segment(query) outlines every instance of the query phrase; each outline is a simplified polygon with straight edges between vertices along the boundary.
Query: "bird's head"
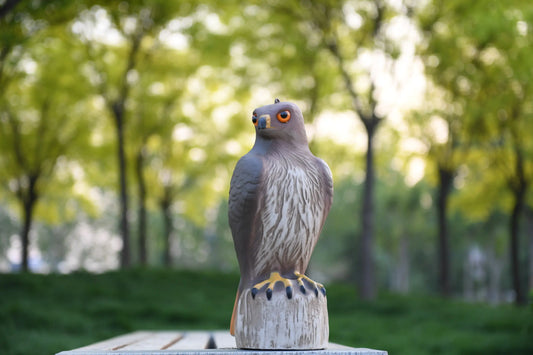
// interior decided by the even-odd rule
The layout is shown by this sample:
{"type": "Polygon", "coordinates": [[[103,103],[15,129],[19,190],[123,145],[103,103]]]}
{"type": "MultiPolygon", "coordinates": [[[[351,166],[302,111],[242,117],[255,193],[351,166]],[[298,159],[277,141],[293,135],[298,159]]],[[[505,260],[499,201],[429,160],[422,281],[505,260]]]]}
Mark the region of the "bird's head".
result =
{"type": "Polygon", "coordinates": [[[290,102],[280,102],[277,98],[274,104],[263,106],[254,110],[252,116],[252,122],[255,127],[257,137],[261,137],[267,139],[282,139],[290,142],[307,144],[307,138],[302,114],[300,109],[294,104],[290,102]]]}

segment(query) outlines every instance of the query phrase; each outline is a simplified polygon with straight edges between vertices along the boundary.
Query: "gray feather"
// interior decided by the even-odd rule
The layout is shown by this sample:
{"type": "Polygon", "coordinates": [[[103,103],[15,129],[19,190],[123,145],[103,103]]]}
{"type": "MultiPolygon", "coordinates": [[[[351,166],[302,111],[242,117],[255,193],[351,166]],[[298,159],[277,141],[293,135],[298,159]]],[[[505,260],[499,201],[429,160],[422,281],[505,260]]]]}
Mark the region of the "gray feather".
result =
{"type": "Polygon", "coordinates": [[[228,218],[233,237],[235,248],[241,271],[241,275],[248,276],[251,253],[248,251],[253,243],[256,236],[254,229],[257,223],[256,218],[257,206],[259,199],[260,184],[263,167],[262,159],[256,155],[250,152],[239,160],[234,170],[230,185],[228,218]]]}

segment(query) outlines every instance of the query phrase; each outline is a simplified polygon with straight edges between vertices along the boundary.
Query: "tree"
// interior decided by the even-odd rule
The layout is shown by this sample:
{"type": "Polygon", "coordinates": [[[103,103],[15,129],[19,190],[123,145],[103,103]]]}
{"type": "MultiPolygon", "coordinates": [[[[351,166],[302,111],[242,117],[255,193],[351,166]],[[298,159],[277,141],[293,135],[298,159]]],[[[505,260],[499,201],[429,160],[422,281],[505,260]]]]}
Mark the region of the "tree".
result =
{"type": "Polygon", "coordinates": [[[527,300],[524,282],[527,278],[522,276],[520,258],[521,221],[525,212],[528,191],[533,181],[533,167],[529,158],[533,156],[533,147],[531,143],[532,122],[533,111],[529,103],[533,97],[531,82],[533,75],[528,59],[531,55],[531,34],[521,26],[524,21],[530,21],[533,17],[533,6],[519,2],[507,4],[508,11],[494,7],[492,15],[494,19],[480,37],[481,64],[488,77],[487,82],[483,82],[486,93],[483,103],[489,110],[490,121],[486,119],[482,124],[483,137],[486,141],[491,152],[489,161],[503,179],[512,198],[509,226],[509,245],[511,268],[511,276],[516,304],[525,304],[527,300]],[[496,54],[496,59],[486,58],[491,53],[496,54]],[[501,87],[512,88],[502,93],[501,87]]]}
{"type": "Polygon", "coordinates": [[[376,292],[374,249],[374,217],[375,149],[375,134],[386,113],[378,104],[380,99],[379,93],[378,70],[387,70],[393,76],[395,58],[399,55],[399,47],[388,37],[387,26],[393,18],[407,14],[410,9],[402,3],[398,9],[393,7],[385,1],[375,0],[376,1],[334,3],[329,1],[302,1],[299,14],[293,14],[301,21],[308,23],[310,28],[318,35],[320,45],[328,50],[337,63],[338,72],[344,84],[344,88],[349,97],[349,105],[363,125],[367,139],[367,146],[365,158],[365,174],[361,214],[362,227],[358,245],[359,275],[360,292],[363,299],[374,299],[376,292]],[[384,68],[361,65],[358,61],[365,56],[372,56],[383,59],[384,68]]]}
{"type": "MultiPolygon", "coordinates": [[[[203,181],[201,173],[216,165],[208,159],[199,165],[187,158],[191,150],[199,151],[204,148],[207,155],[212,156],[216,151],[216,147],[204,144],[206,140],[220,143],[220,135],[225,133],[220,130],[221,124],[215,121],[210,128],[207,123],[215,108],[212,100],[206,100],[210,95],[214,95],[224,88],[226,93],[239,88],[232,87],[231,72],[228,68],[230,59],[229,48],[232,43],[230,29],[222,30],[206,22],[205,18],[211,18],[212,22],[223,28],[229,27],[224,18],[227,12],[233,14],[230,2],[221,8],[206,3],[194,12],[184,12],[179,14],[166,26],[162,29],[159,36],[153,39],[152,47],[139,58],[138,67],[139,79],[132,91],[132,100],[131,111],[135,112],[128,135],[132,138],[129,142],[136,157],[136,173],[139,198],[139,249],[142,260],[146,254],[146,204],[157,200],[164,218],[164,237],[165,243],[164,262],[169,267],[171,263],[171,249],[172,219],[170,214],[173,203],[183,197],[190,189],[199,188],[198,181],[203,181]],[[205,141],[190,139],[197,146],[190,146],[188,140],[176,141],[184,129],[193,132],[205,141]],[[194,115],[203,116],[202,120],[195,119],[190,112],[186,113],[182,107],[194,103],[196,110],[194,115]],[[190,39],[178,45],[170,39],[175,35],[186,36],[190,39]],[[188,87],[193,85],[202,86],[202,92],[192,92],[188,87]],[[210,138],[207,139],[203,127],[206,127],[210,138]]],[[[234,98],[230,96],[228,100],[215,103],[220,108],[235,103],[234,98]]],[[[218,164],[227,161],[218,154],[218,164]]]]}
{"type": "MultiPolygon", "coordinates": [[[[532,155],[528,134],[531,130],[529,117],[531,113],[528,102],[531,94],[529,83],[532,73],[526,59],[530,54],[531,37],[521,23],[532,16],[532,6],[519,2],[511,2],[504,4],[493,2],[488,13],[485,5],[435,1],[429,5],[422,29],[435,29],[428,42],[428,60],[433,62],[433,68],[429,70],[435,82],[451,94],[451,107],[458,107],[465,136],[475,144],[475,149],[482,149],[484,154],[475,154],[486,161],[486,166],[493,168],[482,179],[486,188],[495,188],[487,182],[494,183],[494,176],[504,180],[514,201],[508,207],[511,211],[509,224],[511,273],[517,303],[526,301],[520,274],[519,259],[519,242],[520,220],[524,210],[526,194],[532,178],[526,157],[532,155]],[[502,91],[504,87],[511,89],[502,91]]],[[[495,205],[501,205],[501,201],[491,201],[495,205]]]]}
{"type": "Polygon", "coordinates": [[[105,101],[115,127],[119,183],[119,196],[121,215],[119,224],[123,243],[121,255],[121,267],[127,267],[131,266],[130,231],[128,219],[129,200],[126,147],[127,138],[126,131],[128,120],[128,114],[127,105],[130,98],[132,85],[138,80],[138,73],[136,68],[139,55],[148,49],[149,45],[143,46],[143,39],[155,38],[161,29],[176,12],[176,5],[165,1],[153,0],[154,1],[118,2],[106,3],[106,9],[97,6],[84,12],[73,26],[74,32],[78,34],[85,43],[92,65],[95,88],[105,101]],[[95,30],[99,24],[104,24],[109,32],[116,36],[111,39],[104,33],[99,33],[95,30]],[[112,65],[105,58],[114,57],[112,65]],[[122,69],[117,71],[117,66],[122,69]]]}
{"type": "Polygon", "coordinates": [[[55,180],[54,173],[58,160],[66,156],[70,149],[84,137],[83,133],[87,131],[85,125],[78,115],[82,105],[78,102],[84,95],[82,77],[74,75],[61,75],[63,70],[68,69],[75,73],[76,62],[68,59],[67,52],[72,50],[72,43],[67,40],[54,39],[50,33],[57,34],[52,28],[33,37],[31,44],[45,41],[39,46],[29,46],[13,71],[17,75],[10,80],[9,87],[5,87],[0,103],[0,139],[2,150],[8,156],[0,161],[1,168],[0,179],[13,195],[20,206],[23,223],[20,234],[22,245],[22,271],[29,271],[30,234],[37,204],[55,180]]]}
{"type": "MultiPolygon", "coordinates": [[[[169,62],[165,60],[171,57],[170,51],[163,47],[146,54],[140,61],[139,68],[141,75],[132,95],[135,100],[132,104],[132,121],[128,133],[134,157],[135,176],[137,185],[138,205],[137,222],[139,262],[143,265],[148,264],[148,233],[147,229],[148,221],[147,210],[148,190],[145,172],[149,151],[148,142],[155,136],[170,140],[173,124],[172,111],[179,96],[175,91],[163,96],[165,90],[164,79],[170,70],[169,62]],[[163,57],[163,61],[157,60],[163,57]]],[[[173,53],[175,58],[178,53],[173,53]]],[[[174,76],[172,80],[178,80],[174,76]]]]}
{"type": "MultiPolygon", "coordinates": [[[[454,187],[454,180],[457,173],[466,158],[468,150],[468,143],[465,137],[464,129],[464,120],[468,119],[467,114],[459,114],[468,111],[468,100],[464,100],[463,93],[457,88],[457,82],[451,77],[459,76],[463,73],[459,68],[448,69],[447,75],[443,75],[444,71],[431,72],[430,78],[447,90],[443,95],[453,104],[432,101],[433,95],[438,95],[439,90],[432,85],[428,85],[431,89],[427,91],[428,103],[424,109],[412,114],[410,118],[410,131],[425,145],[427,152],[426,157],[430,165],[428,171],[436,181],[437,187],[436,193],[437,239],[436,247],[437,253],[437,260],[438,288],[442,296],[447,297],[451,295],[451,247],[448,218],[449,212],[449,199],[454,187]],[[453,69],[457,70],[454,76],[448,74],[453,69]]],[[[428,60],[426,56],[426,64],[428,60]]]]}

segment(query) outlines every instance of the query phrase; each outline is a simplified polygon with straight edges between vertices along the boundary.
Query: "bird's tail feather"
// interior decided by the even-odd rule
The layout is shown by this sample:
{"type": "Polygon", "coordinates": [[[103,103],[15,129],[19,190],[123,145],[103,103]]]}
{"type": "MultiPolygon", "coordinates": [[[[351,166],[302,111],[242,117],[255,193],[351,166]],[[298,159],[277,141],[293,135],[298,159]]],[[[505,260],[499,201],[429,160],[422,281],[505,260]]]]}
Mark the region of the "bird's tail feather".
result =
{"type": "Polygon", "coordinates": [[[230,334],[234,336],[235,336],[235,329],[236,315],[239,297],[240,295],[240,290],[237,290],[236,298],[235,299],[233,311],[231,319],[230,330],[230,334]]]}

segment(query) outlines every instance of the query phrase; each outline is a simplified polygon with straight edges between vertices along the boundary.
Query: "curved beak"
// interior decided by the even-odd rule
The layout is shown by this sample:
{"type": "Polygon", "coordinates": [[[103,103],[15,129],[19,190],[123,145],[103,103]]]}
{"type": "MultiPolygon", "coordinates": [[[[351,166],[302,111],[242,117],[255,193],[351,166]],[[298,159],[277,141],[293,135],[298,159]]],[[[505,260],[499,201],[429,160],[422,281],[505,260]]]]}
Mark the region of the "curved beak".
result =
{"type": "Polygon", "coordinates": [[[271,126],[271,120],[270,115],[266,114],[262,115],[261,115],[258,120],[257,127],[259,130],[264,129],[270,128],[271,126]]]}

